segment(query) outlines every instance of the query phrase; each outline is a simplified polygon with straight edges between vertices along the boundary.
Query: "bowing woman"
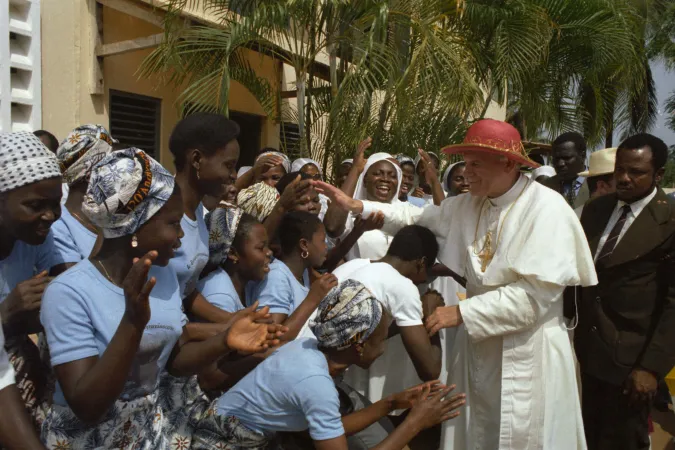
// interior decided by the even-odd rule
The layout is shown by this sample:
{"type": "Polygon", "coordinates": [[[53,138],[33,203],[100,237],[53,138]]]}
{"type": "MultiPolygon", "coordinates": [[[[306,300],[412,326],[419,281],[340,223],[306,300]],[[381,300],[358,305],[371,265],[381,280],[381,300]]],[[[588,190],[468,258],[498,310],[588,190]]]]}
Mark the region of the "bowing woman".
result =
{"type": "Polygon", "coordinates": [[[53,276],[65,270],[66,264],[80,261],[79,255],[72,252],[56,252],[53,233],[51,227],[61,214],[61,173],[55,156],[30,132],[0,133],[0,312],[9,358],[16,373],[16,385],[35,424],[39,426],[46,414],[53,387],[53,381],[50,376],[51,370],[42,362],[38,349],[28,336],[40,331],[39,313],[43,291],[53,276]]]}
{"type": "Polygon", "coordinates": [[[440,387],[433,382],[396,394],[355,413],[341,418],[339,396],[333,380],[353,364],[366,368],[383,353],[388,331],[388,318],[377,299],[359,282],[348,280],[332,291],[323,299],[311,327],[317,338],[301,338],[282,346],[231,389],[213,402],[211,407],[198,423],[192,445],[192,450],[235,449],[266,449],[279,432],[299,432],[308,430],[315,448],[321,450],[348,450],[347,436],[359,432],[397,408],[412,408],[405,421],[374,449],[402,449],[420,431],[457,416],[456,410],[464,403],[462,394],[444,400],[452,388],[440,387]]]}
{"type": "Polygon", "coordinates": [[[93,170],[82,210],[102,231],[104,239],[98,253],[81,262],[53,281],[45,291],[41,319],[45,328],[58,383],[52,408],[43,425],[42,438],[49,448],[149,448],[167,448],[189,444],[191,434],[187,414],[168,414],[159,402],[159,375],[165,370],[176,376],[193,375],[230,351],[257,352],[277,343],[283,327],[254,323],[267,315],[267,309],[254,312],[255,305],[233,317],[221,333],[202,342],[188,342],[183,331],[186,320],[181,310],[180,285],[170,263],[183,235],[180,223],[183,213],[181,190],[164,168],[140,150],[133,148],[112,153],[93,170]]]}
{"type": "MultiPolygon", "coordinates": [[[[402,180],[402,171],[395,159],[387,153],[375,153],[368,158],[363,169],[360,174],[353,193],[353,198],[378,202],[396,204],[400,202],[398,196],[402,180]]],[[[360,258],[376,260],[384,257],[391,241],[392,237],[380,230],[376,229],[364,233],[348,253],[346,259],[348,260],[360,258]]],[[[340,212],[336,205],[330,204],[325,221],[329,236],[335,237],[340,236],[344,237],[353,229],[357,216],[350,213],[340,212]]],[[[360,165],[356,164],[352,167],[352,172],[360,170],[360,165]]],[[[352,195],[350,192],[344,192],[348,195],[352,195]]]]}

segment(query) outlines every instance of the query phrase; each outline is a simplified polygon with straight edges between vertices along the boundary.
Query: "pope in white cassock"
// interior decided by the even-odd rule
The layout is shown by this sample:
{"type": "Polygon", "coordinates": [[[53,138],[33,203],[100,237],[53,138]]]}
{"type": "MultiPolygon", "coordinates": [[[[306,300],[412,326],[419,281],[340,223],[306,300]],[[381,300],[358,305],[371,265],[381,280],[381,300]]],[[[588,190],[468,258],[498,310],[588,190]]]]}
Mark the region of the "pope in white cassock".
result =
{"type": "Polygon", "coordinates": [[[406,203],[393,205],[354,200],[332,186],[322,183],[315,184],[343,208],[365,216],[379,210],[385,214],[384,231],[393,235],[401,227],[412,224],[424,225],[437,235],[442,246],[438,258],[440,262],[467,279],[467,298],[458,305],[438,308],[426,323],[432,335],[441,329],[460,326],[447,384],[454,383],[467,394],[467,410],[457,419],[446,423],[443,432],[443,449],[517,450],[534,449],[586,449],[572,348],[563,316],[563,291],[566,286],[598,284],[593,261],[584,233],[574,212],[559,194],[520,174],[521,165],[537,167],[526,155],[517,130],[507,123],[488,119],[477,122],[469,128],[463,144],[446,147],[444,153],[461,153],[466,163],[465,174],[470,185],[470,193],[446,199],[441,205],[421,209],[406,203]]]}

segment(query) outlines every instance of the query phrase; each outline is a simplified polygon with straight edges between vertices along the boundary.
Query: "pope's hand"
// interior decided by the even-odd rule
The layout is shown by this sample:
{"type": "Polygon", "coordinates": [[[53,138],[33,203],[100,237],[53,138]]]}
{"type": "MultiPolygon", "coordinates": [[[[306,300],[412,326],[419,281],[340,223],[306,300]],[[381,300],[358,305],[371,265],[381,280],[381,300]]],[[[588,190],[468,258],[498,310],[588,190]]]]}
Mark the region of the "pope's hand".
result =
{"type": "Polygon", "coordinates": [[[311,183],[317,191],[325,195],[333,202],[342,209],[348,211],[359,214],[363,211],[363,203],[359,200],[354,199],[346,194],[340,189],[327,183],[320,181],[312,181],[311,183]]]}
{"type": "Polygon", "coordinates": [[[426,320],[426,328],[430,335],[432,336],[442,329],[456,327],[463,323],[463,322],[459,306],[447,306],[445,307],[438,307],[426,320]]]}

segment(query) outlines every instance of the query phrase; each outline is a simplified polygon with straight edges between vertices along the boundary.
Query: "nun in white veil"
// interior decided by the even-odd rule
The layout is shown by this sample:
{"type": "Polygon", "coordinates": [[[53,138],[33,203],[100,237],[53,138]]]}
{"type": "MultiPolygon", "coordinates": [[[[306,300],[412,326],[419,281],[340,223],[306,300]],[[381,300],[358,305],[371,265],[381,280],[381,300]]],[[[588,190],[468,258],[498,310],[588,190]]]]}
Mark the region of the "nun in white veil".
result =
{"type": "MultiPolygon", "coordinates": [[[[357,182],[354,195],[354,199],[377,201],[383,201],[370,195],[369,196],[366,177],[373,166],[382,161],[386,161],[395,169],[397,178],[396,186],[390,187],[386,196],[389,198],[388,203],[399,203],[398,195],[402,180],[402,172],[395,160],[393,156],[387,153],[375,153],[368,158],[364,169],[357,182]]],[[[359,239],[356,244],[348,253],[346,257],[347,260],[362,258],[374,260],[384,257],[387,251],[393,237],[380,230],[372,230],[364,233],[359,239]]],[[[342,238],[346,237],[352,230],[356,217],[350,213],[347,220],[342,238]]],[[[387,189],[387,187],[383,184],[382,188],[387,189]]]]}

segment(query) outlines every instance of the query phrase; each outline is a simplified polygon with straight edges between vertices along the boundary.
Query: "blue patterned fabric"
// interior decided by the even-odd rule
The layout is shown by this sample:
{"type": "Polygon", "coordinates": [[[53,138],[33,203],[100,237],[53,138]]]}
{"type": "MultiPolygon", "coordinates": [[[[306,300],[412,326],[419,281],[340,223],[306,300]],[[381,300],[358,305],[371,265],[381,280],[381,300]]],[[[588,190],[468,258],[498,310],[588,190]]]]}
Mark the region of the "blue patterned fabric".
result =
{"type": "Polygon", "coordinates": [[[310,328],[317,338],[321,348],[342,350],[355,344],[365,342],[377,327],[382,317],[382,307],[379,302],[363,284],[354,280],[346,280],[336,287],[332,289],[319,305],[315,319],[310,322],[310,328]]]}
{"type": "Polygon", "coordinates": [[[229,250],[235,237],[239,222],[243,214],[243,210],[233,205],[224,202],[220,202],[215,209],[207,214],[205,219],[207,228],[209,232],[209,262],[220,267],[227,259],[229,250]]]}
{"type": "Polygon", "coordinates": [[[88,189],[83,201],[82,210],[96,226],[102,229],[105,238],[114,238],[133,234],[158,211],[168,200],[173,192],[175,183],[174,177],[156,161],[136,147],[111,153],[96,165],[92,172],[88,189]]]}
{"type": "Polygon", "coordinates": [[[87,124],[75,128],[58,147],[56,154],[65,182],[71,185],[83,179],[87,179],[93,167],[107,155],[112,152],[112,145],[117,141],[113,140],[106,128],[101,125],[87,124]]]}

